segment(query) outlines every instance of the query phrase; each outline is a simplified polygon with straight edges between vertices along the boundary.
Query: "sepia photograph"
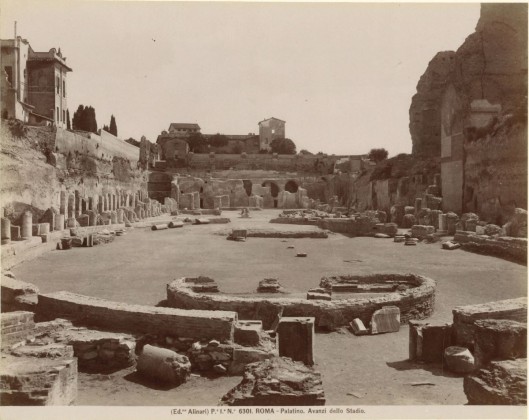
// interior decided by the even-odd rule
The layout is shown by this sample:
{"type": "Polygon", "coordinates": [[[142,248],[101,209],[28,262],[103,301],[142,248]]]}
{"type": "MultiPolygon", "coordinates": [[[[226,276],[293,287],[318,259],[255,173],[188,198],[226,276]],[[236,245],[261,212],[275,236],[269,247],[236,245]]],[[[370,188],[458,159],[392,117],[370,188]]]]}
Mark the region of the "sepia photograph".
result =
{"type": "Polygon", "coordinates": [[[0,407],[2,419],[238,419],[468,418],[527,419],[527,363],[528,3],[192,1],[49,0],[0,0],[0,194],[1,218],[0,407]]]}

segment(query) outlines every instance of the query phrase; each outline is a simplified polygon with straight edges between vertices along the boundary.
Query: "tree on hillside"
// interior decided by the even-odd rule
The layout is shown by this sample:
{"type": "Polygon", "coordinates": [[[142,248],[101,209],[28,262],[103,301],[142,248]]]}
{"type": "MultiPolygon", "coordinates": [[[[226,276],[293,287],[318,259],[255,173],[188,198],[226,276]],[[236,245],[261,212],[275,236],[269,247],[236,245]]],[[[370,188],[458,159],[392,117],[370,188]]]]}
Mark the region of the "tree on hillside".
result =
{"type": "Polygon", "coordinates": [[[209,144],[214,147],[222,147],[227,145],[228,143],[228,138],[224,135],[217,133],[209,139],[209,144]]]}
{"type": "Polygon", "coordinates": [[[67,130],[71,130],[70,118],[69,109],[67,109],[66,114],[67,130]]]}
{"type": "Polygon", "coordinates": [[[187,141],[189,146],[189,150],[192,152],[197,153],[203,152],[206,150],[207,142],[201,133],[195,133],[188,137],[187,141]]]}
{"type": "Polygon", "coordinates": [[[109,128],[109,132],[115,136],[117,137],[118,132],[116,123],[114,115],[111,115],[110,125],[109,128]]]}
{"type": "Polygon", "coordinates": [[[388,152],[386,149],[382,148],[377,148],[379,149],[371,149],[369,153],[368,154],[368,159],[376,163],[380,162],[388,158],[388,152]]]}
{"type": "Polygon", "coordinates": [[[84,107],[83,105],[79,105],[78,109],[74,114],[72,121],[73,129],[76,130],[81,130],[90,132],[97,133],[97,124],[95,110],[92,106],[84,107]]]}
{"type": "Polygon", "coordinates": [[[296,154],[296,146],[294,142],[290,139],[286,138],[278,138],[273,140],[270,144],[271,150],[273,153],[284,154],[296,154]]]}
{"type": "Polygon", "coordinates": [[[102,129],[105,131],[110,132],[109,129],[110,128],[106,125],[104,125],[102,129]]]}

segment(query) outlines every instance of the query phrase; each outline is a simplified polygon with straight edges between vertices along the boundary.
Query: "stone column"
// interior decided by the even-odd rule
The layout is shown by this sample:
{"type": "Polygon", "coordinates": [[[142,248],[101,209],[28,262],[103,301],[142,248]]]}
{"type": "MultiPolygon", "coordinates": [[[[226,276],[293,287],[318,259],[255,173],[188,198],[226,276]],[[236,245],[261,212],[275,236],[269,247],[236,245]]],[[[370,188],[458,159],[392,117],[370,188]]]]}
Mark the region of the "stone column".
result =
{"type": "Polygon", "coordinates": [[[1,245],[10,243],[11,239],[11,224],[9,219],[7,218],[2,217],[1,220],[1,245]]]}
{"type": "Polygon", "coordinates": [[[32,228],[33,230],[32,221],[32,214],[30,211],[26,211],[22,216],[21,236],[23,240],[27,239],[32,236],[32,228]]]}
{"type": "Polygon", "coordinates": [[[48,223],[40,223],[39,225],[39,229],[40,235],[50,234],[50,224],[48,223]]]}
{"type": "Polygon", "coordinates": [[[67,191],[61,191],[60,194],[60,214],[67,216],[68,214],[68,196],[66,192],[67,191]]]}
{"type": "Polygon", "coordinates": [[[454,235],[456,231],[456,225],[459,220],[459,218],[455,213],[451,212],[450,212],[446,214],[447,220],[447,230],[449,235],[454,235]]]}
{"type": "Polygon", "coordinates": [[[63,230],[65,227],[65,216],[64,214],[60,214],[55,216],[55,224],[54,229],[57,230],[63,230]]]}
{"type": "Polygon", "coordinates": [[[279,356],[289,357],[293,360],[302,362],[308,365],[314,365],[313,349],[314,335],[314,327],[315,317],[282,317],[279,322],[277,330],[278,340],[279,356]]]}
{"type": "Polygon", "coordinates": [[[422,198],[416,198],[415,201],[415,212],[416,214],[421,210],[422,206],[422,198]]]}

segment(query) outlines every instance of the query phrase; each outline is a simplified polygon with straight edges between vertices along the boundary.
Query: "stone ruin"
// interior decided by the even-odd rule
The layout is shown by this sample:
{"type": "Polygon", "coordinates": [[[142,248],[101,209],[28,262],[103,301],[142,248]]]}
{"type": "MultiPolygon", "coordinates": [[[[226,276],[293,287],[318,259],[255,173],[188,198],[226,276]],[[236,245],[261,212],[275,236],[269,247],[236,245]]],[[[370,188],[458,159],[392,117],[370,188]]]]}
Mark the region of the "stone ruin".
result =
{"type": "Polygon", "coordinates": [[[453,323],[432,323],[425,321],[409,321],[409,360],[427,363],[444,363],[447,368],[455,373],[464,375],[464,390],[470,405],[527,405],[527,298],[519,298],[476,305],[456,307],[453,311],[453,323]]]}

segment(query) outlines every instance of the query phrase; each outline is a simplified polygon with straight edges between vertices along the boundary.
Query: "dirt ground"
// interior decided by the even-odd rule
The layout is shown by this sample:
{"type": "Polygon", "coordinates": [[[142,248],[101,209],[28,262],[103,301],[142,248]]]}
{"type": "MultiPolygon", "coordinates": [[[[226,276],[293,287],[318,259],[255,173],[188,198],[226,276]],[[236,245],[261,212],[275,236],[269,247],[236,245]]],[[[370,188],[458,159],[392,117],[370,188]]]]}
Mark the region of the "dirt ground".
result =
{"type": "MultiPolygon", "coordinates": [[[[232,242],[215,233],[229,232],[233,228],[264,228],[284,230],[309,230],[318,228],[307,226],[269,224],[268,220],[278,214],[278,210],[252,211],[252,219],[240,219],[237,212],[222,212],[233,221],[226,225],[187,226],[183,228],[153,232],[145,228],[134,229],[110,244],[89,248],[76,248],[66,252],[54,251],[12,269],[19,279],[36,284],[43,293],[64,290],[120,301],[143,304],[155,304],[165,298],[165,285],[173,279],[184,276],[207,275],[217,280],[223,293],[253,293],[259,280],[268,277],[277,277],[291,297],[303,296],[308,288],[317,286],[321,277],[336,274],[402,273],[411,272],[427,276],[437,281],[436,308],[431,320],[450,322],[452,307],[523,296],[527,296],[527,267],[517,264],[460,250],[444,252],[438,244],[420,244],[415,247],[407,247],[388,239],[350,238],[340,234],[331,234],[328,239],[277,239],[249,238],[247,242],[232,242]],[[308,258],[295,258],[295,252],[307,252],[308,258]],[[296,249],[287,249],[292,244],[296,249]]],[[[408,362],[408,327],[403,325],[398,333],[357,337],[346,331],[316,334],[315,346],[316,369],[322,373],[328,405],[460,405],[466,403],[462,377],[451,374],[441,367],[408,362]]],[[[240,377],[221,377],[213,380],[195,376],[178,388],[164,390],[142,382],[132,368],[109,375],[80,374],[77,405],[216,405],[221,396],[240,381],[240,377]]]]}

